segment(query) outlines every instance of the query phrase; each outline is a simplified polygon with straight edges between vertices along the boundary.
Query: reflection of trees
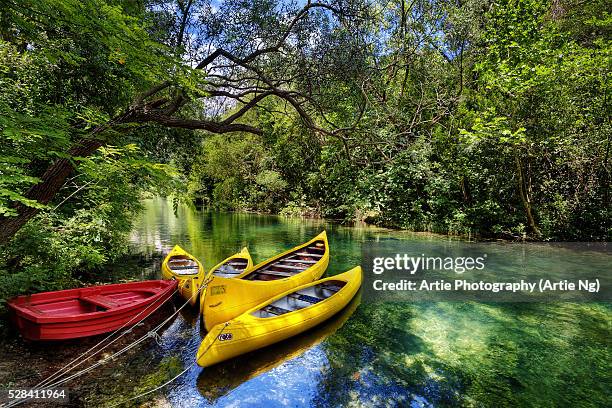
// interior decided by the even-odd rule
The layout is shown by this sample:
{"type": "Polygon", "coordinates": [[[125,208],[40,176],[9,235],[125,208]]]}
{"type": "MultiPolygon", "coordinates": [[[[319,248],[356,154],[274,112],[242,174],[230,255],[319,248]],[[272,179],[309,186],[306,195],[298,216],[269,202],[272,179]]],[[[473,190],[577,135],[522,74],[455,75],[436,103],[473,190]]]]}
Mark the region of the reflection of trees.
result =
{"type": "Polygon", "coordinates": [[[345,406],[355,399],[366,405],[379,401],[399,406],[408,406],[412,400],[444,407],[465,405],[492,406],[604,406],[607,393],[601,380],[608,377],[609,357],[606,350],[610,332],[610,305],[554,303],[491,304],[439,302],[414,304],[386,303],[362,305],[349,322],[323,345],[329,361],[329,368],[322,373],[314,406],[345,406]]]}
{"type": "MultiPolygon", "coordinates": [[[[344,406],[351,399],[373,402],[375,398],[393,401],[402,406],[415,399],[443,407],[462,405],[502,406],[506,405],[605,406],[607,401],[606,381],[609,377],[610,306],[605,304],[492,304],[439,302],[435,303],[399,303],[363,304],[333,336],[317,335],[323,326],[289,340],[201,372],[198,382],[199,391],[210,401],[214,401],[241,384],[290,360],[326,338],[318,350],[326,354],[329,363],[321,368],[320,381],[315,385],[318,395],[312,404],[344,406]]],[[[169,246],[178,242],[205,262],[208,267],[247,245],[258,262],[310,238],[325,228],[330,239],[332,262],[328,274],[339,272],[361,262],[361,243],[373,239],[388,240],[387,248],[403,248],[407,245],[416,252],[433,237],[396,232],[384,232],[370,228],[356,229],[319,221],[288,219],[271,216],[198,212],[190,209],[181,209],[176,219],[169,201],[152,199],[136,226],[145,245],[160,239],[169,246]],[[189,221],[200,232],[189,235],[183,210],[192,212],[189,221]]],[[[494,270],[514,272],[510,264],[499,261],[494,270]]]]}
{"type": "Polygon", "coordinates": [[[338,329],[344,325],[358,307],[361,295],[360,291],[355,297],[344,309],[324,323],[308,331],[289,339],[208,368],[204,369],[198,377],[197,386],[201,394],[211,403],[230,392],[243,383],[267,372],[290,360],[298,357],[311,348],[324,341],[328,341],[338,329]]]}
{"type": "Polygon", "coordinates": [[[358,399],[365,403],[391,403],[406,400],[410,391],[402,380],[403,374],[398,371],[402,369],[403,364],[400,360],[395,364],[389,364],[398,353],[404,350],[410,350],[415,353],[424,351],[425,345],[421,340],[400,326],[413,317],[410,306],[397,303],[382,303],[378,304],[364,304],[347,324],[333,337],[322,346],[328,358],[329,366],[322,374],[318,387],[317,397],[312,404],[319,406],[346,406],[354,399],[358,399]]]}
{"type": "MultiPolygon", "coordinates": [[[[330,238],[334,260],[330,267],[330,274],[342,272],[361,262],[361,242],[378,239],[381,229],[371,227],[355,228],[315,219],[290,218],[244,213],[201,212],[192,207],[180,205],[175,213],[170,199],[157,198],[143,201],[145,209],[135,221],[132,242],[138,252],[147,254],[148,258],[160,256],[160,252],[167,252],[174,244],[179,244],[199,259],[207,269],[246,245],[257,263],[309,239],[326,229],[330,238]]],[[[388,231],[384,235],[394,235],[388,231]]]]}

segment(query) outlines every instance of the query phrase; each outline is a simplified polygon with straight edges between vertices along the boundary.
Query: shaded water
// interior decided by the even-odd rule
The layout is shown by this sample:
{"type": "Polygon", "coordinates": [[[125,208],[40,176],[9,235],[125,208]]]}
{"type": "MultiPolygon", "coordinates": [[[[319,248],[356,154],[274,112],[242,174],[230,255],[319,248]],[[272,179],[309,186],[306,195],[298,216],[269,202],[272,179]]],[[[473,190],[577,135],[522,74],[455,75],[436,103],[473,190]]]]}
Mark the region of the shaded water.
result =
{"type": "MultiPolygon", "coordinates": [[[[152,406],[201,407],[252,406],[407,406],[411,407],[452,406],[502,407],[533,406],[594,407],[609,406],[611,316],[608,304],[551,303],[493,304],[451,302],[409,303],[361,303],[357,297],[342,313],[315,329],[289,340],[207,369],[192,366],[187,373],[152,397],[147,404],[152,406]]],[[[169,202],[158,199],[145,202],[146,209],[136,222],[131,239],[134,252],[145,260],[128,272],[140,278],[158,277],[160,255],[178,243],[200,259],[207,268],[247,245],[256,263],[311,238],[323,229],[327,229],[332,257],[327,275],[342,272],[361,262],[361,247],[364,242],[389,238],[422,245],[424,241],[441,242],[450,238],[362,227],[347,227],[316,220],[286,219],[270,216],[200,212],[180,207],[176,217],[169,202]]],[[[185,310],[164,330],[159,343],[152,342],[75,386],[79,404],[98,406],[104,401],[116,402],[161,384],[192,364],[203,334],[195,311],[185,310]]],[[[83,347],[76,344],[62,347],[64,352],[75,353],[83,347]]],[[[144,327],[137,330],[132,339],[145,331],[144,327]]]]}

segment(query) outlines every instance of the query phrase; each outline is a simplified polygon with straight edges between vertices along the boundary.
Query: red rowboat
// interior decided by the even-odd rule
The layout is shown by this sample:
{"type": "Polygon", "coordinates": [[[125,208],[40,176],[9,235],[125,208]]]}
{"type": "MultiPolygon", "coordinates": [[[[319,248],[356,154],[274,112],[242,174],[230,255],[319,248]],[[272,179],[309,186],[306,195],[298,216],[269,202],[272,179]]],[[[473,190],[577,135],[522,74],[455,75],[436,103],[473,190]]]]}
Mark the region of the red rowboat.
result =
{"type": "Polygon", "coordinates": [[[91,336],[134,325],[155,311],[158,307],[172,296],[177,286],[177,280],[152,280],[146,281],[105,285],[43,293],[16,297],[8,302],[11,318],[24,338],[31,340],[63,340],[91,336]]]}

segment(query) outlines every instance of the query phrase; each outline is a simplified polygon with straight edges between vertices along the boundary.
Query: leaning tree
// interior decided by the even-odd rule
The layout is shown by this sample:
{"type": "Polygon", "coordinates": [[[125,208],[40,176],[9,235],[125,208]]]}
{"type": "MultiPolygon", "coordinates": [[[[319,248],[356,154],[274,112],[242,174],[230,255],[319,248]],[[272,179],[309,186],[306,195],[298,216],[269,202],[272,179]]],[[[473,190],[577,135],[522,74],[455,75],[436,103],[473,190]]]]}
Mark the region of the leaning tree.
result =
{"type": "MultiPolygon", "coordinates": [[[[142,5],[127,0],[120,6],[92,0],[22,1],[1,0],[3,12],[1,38],[24,55],[44,49],[54,51],[56,60],[71,59],[70,63],[85,64],[102,54],[120,70],[131,71],[132,101],[112,107],[92,121],[74,120],[69,123],[72,133],[63,152],[35,166],[36,183],[20,191],[10,191],[10,210],[0,216],[0,242],[6,242],[47,204],[53,200],[75,168],[75,158],[90,156],[102,146],[116,142],[117,135],[132,131],[135,124],[156,124],[164,127],[202,130],[213,133],[247,132],[261,135],[262,130],[244,121],[248,112],[266,108],[266,100],[277,98],[298,115],[304,125],[320,135],[344,139],[344,133],[354,127],[363,113],[362,109],[349,118],[333,119],[325,115],[331,104],[325,99],[326,89],[334,80],[357,85],[367,63],[368,40],[363,23],[369,10],[363,2],[340,1],[308,2],[302,6],[282,4],[264,0],[216,2],[194,0],[152,1],[142,5]],[[80,43],[79,51],[69,48],[80,43]]],[[[3,109],[11,109],[8,101],[3,109]]],[[[91,87],[78,91],[88,92],[91,87]]]]}

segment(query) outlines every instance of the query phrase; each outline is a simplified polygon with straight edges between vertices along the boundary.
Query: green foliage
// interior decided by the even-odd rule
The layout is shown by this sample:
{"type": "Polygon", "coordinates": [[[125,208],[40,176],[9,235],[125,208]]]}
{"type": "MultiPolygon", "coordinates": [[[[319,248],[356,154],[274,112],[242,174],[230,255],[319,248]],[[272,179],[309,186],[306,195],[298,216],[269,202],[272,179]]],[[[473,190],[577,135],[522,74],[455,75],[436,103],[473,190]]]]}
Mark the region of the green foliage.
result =
{"type": "MultiPolygon", "coordinates": [[[[119,113],[132,99],[137,90],[167,74],[174,64],[174,60],[162,45],[151,41],[142,20],[146,9],[132,7],[131,2],[111,2],[66,0],[34,1],[7,2],[3,7],[2,26],[0,33],[0,143],[0,214],[11,216],[17,215],[9,203],[17,202],[40,209],[41,205],[24,197],[24,192],[37,182],[42,169],[49,161],[65,157],[69,146],[96,126],[108,122],[109,118],[119,113]]],[[[103,136],[121,142],[117,135],[108,133],[103,136]]]]}
{"type": "Polygon", "coordinates": [[[172,139],[168,144],[182,145],[181,134],[143,128],[127,128],[127,132],[105,131],[95,134],[106,146],[87,158],[70,157],[67,153],[74,144],[121,112],[143,88],[164,79],[181,77],[186,84],[192,76],[183,74],[189,69],[176,64],[175,55],[164,45],[151,39],[146,20],[149,12],[144,5],[129,1],[33,0],[3,2],[0,24],[0,216],[16,217],[15,202],[40,209],[40,214],[26,224],[12,240],[2,247],[0,255],[0,299],[18,294],[74,286],[81,282],[101,279],[106,265],[126,253],[131,220],[140,207],[139,200],[145,192],[166,195],[179,190],[179,173],[169,163],[180,162],[180,156],[160,149],[150,143],[152,132],[159,140],[172,139]],[[69,159],[77,169],[51,202],[45,206],[24,196],[28,189],[36,184],[49,164],[58,159],[69,159]]]}
{"type": "MultiPolygon", "coordinates": [[[[545,236],[554,239],[605,239],[610,237],[610,205],[609,201],[610,167],[608,160],[610,125],[607,101],[611,82],[603,73],[609,65],[610,42],[600,37],[587,44],[575,42],[572,38],[576,33],[566,29],[572,26],[565,16],[551,14],[546,2],[533,1],[507,5],[499,4],[492,9],[488,17],[499,24],[491,24],[483,34],[488,44],[487,52],[474,67],[480,78],[477,89],[470,102],[474,104],[466,114],[476,133],[488,136],[498,155],[505,159],[507,170],[517,175],[517,170],[509,169],[513,158],[517,156],[525,176],[525,188],[528,192],[533,210],[545,236]],[[492,112],[502,118],[489,119],[492,112]],[[589,162],[599,164],[590,167],[589,162]]],[[[590,21],[604,21],[606,15],[592,14],[590,21]]],[[[558,5],[570,11],[573,5],[569,2],[558,5]]],[[[463,131],[465,137],[475,133],[463,131]]]]}
{"type": "Polygon", "coordinates": [[[29,293],[75,286],[96,276],[109,263],[126,254],[129,248],[127,240],[133,216],[140,210],[140,202],[143,191],[151,191],[163,195],[175,190],[180,181],[176,172],[171,166],[148,162],[135,145],[101,148],[99,154],[80,160],[77,177],[65,187],[55,207],[42,213],[24,226],[3,250],[0,260],[0,269],[3,270],[0,295],[2,299],[21,293],[29,293]]]}
{"type": "MultiPolygon", "coordinates": [[[[269,170],[278,173],[288,185],[273,201],[281,203],[283,215],[313,213],[330,218],[361,219],[392,227],[515,238],[530,237],[555,240],[610,239],[612,212],[610,201],[610,75],[609,13],[604,2],[591,2],[588,6],[572,1],[551,2],[538,0],[492,2],[472,0],[458,6],[443,2],[413,3],[408,12],[404,2],[376,3],[366,31],[377,40],[371,43],[369,67],[356,62],[354,75],[321,77],[308,86],[327,84],[320,89],[325,117],[320,121],[348,127],[365,98],[368,103],[360,124],[337,137],[317,137],[302,129],[300,119],[284,113],[282,105],[269,104],[250,119],[266,131],[262,139],[253,143],[261,163],[246,176],[215,174],[217,198],[232,196],[230,208],[244,208],[275,211],[267,200],[274,194],[254,194],[258,172],[269,170]],[[240,201],[234,191],[241,190],[240,201]]],[[[342,51],[337,49],[334,58],[342,58],[342,51]]]]}
{"type": "MultiPolygon", "coordinates": [[[[224,209],[248,209],[249,198],[248,191],[254,188],[256,176],[262,168],[265,157],[265,149],[257,137],[250,135],[239,138],[232,138],[220,135],[207,138],[202,147],[201,159],[195,163],[191,177],[199,181],[202,177],[213,184],[212,196],[208,198],[214,207],[224,209]]],[[[196,188],[199,188],[199,183],[195,183],[196,188]]]]}
{"type": "Polygon", "coordinates": [[[221,209],[272,212],[280,211],[291,199],[301,195],[298,191],[308,188],[308,181],[303,178],[303,172],[308,170],[310,161],[318,159],[311,149],[300,143],[309,141],[309,135],[286,118],[276,121],[264,115],[259,118],[266,132],[263,137],[251,135],[234,135],[229,137],[222,135],[210,136],[202,143],[202,153],[192,167],[190,175],[190,191],[193,196],[214,208],[221,209]]]}
{"type": "MultiPolygon", "coordinates": [[[[199,13],[203,31],[176,47],[176,16],[170,12],[174,3],[77,0],[29,0],[3,2],[0,26],[0,216],[16,216],[15,202],[42,210],[3,250],[0,259],[2,298],[15,293],[68,286],[98,276],[104,265],[124,254],[131,221],[142,194],[174,195],[221,209],[260,211],[366,221],[392,227],[515,238],[607,240],[612,234],[610,139],[610,14],[605,1],[544,0],[439,2],[350,2],[345,4],[355,17],[336,25],[328,12],[318,10],[295,26],[281,52],[267,54],[240,73],[238,83],[249,80],[249,68],[262,72],[293,94],[294,102],[267,97],[240,119],[262,130],[261,136],[234,133],[212,136],[199,131],[162,129],[151,126],[119,126],[111,131],[100,126],[125,111],[139,92],[168,79],[179,87],[188,104],[175,116],[208,117],[214,108],[198,100],[203,82],[221,80],[202,70],[193,70],[184,59],[199,58],[209,39],[242,57],[260,43],[247,41],[254,32],[271,45],[282,39],[283,13],[295,11],[295,5],[276,6],[273,2],[225,2],[218,13],[199,13]],[[71,160],[78,169],[46,207],[25,197],[51,162],[61,158],[71,160]],[[68,157],[67,152],[92,131],[105,147],[88,158],[68,157]],[[290,105],[299,105],[312,121],[297,115],[290,105]],[[314,131],[314,125],[336,131],[314,131]]],[[[220,118],[237,112],[253,93],[246,92],[241,102],[219,114],[220,118]]],[[[177,96],[164,89],[159,97],[177,96]]]]}

